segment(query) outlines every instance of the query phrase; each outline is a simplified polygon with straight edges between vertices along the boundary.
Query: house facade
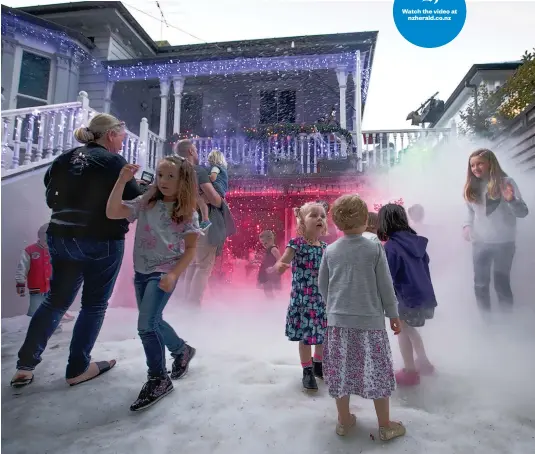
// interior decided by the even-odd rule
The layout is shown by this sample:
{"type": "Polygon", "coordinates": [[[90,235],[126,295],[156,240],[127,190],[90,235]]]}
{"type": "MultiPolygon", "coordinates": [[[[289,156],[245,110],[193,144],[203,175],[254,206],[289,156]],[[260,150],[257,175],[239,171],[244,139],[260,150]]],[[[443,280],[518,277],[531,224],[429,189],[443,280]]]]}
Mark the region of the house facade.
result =
{"type": "Polygon", "coordinates": [[[521,64],[521,61],[477,64],[472,66],[452,93],[445,104],[444,112],[436,122],[430,126],[437,128],[451,127],[456,128],[462,123],[460,113],[464,111],[468,105],[474,101],[475,90],[479,87],[483,86],[490,92],[494,91],[504,84],[507,80],[521,64]]]}

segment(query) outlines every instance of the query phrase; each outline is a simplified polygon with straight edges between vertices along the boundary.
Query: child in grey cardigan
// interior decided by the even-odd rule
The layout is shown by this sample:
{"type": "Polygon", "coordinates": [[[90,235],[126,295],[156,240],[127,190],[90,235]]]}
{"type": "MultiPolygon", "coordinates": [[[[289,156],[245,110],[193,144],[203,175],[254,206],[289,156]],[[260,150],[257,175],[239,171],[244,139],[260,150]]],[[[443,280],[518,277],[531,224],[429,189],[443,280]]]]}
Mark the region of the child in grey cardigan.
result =
{"type": "Polygon", "coordinates": [[[516,219],[528,216],[528,209],[515,182],[502,169],[494,153],[487,149],[480,149],[472,153],[469,159],[467,178],[464,191],[464,197],[467,203],[468,216],[463,228],[463,234],[466,240],[473,243],[474,286],[476,298],[480,308],[485,311],[491,310],[489,285],[490,287],[491,269],[494,266],[494,285],[499,301],[503,308],[510,308],[513,303],[513,295],[510,282],[510,274],[516,247],[516,219]]]}
{"type": "Polygon", "coordinates": [[[345,235],[327,247],[320,266],[318,283],[320,292],[326,302],[327,316],[327,330],[323,364],[324,376],[330,395],[336,399],[338,414],[337,435],[345,435],[355,424],[355,416],[349,412],[350,395],[355,394],[367,399],[374,399],[381,440],[386,441],[405,435],[405,427],[400,423],[389,420],[389,398],[396,385],[390,346],[385,326],[385,316],[390,318],[390,326],[396,335],[400,332],[400,322],[398,315],[397,302],[387,261],[382,245],[362,237],[367,225],[368,211],[366,204],[356,195],[346,195],[336,200],[332,209],[334,223],[345,235]]]}

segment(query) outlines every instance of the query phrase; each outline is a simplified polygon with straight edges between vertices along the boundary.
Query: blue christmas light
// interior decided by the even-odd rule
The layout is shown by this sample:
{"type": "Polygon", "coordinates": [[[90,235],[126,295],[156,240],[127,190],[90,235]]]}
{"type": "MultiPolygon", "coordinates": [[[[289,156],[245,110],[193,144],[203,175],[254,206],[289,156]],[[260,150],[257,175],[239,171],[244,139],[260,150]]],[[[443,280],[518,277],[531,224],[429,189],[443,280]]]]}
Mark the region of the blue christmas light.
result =
{"type": "Polygon", "coordinates": [[[68,35],[64,32],[48,29],[34,24],[25,20],[15,14],[9,12],[1,14],[1,33],[3,37],[13,37],[18,34],[27,39],[37,41],[43,44],[50,44],[63,53],[68,54],[80,62],[85,61],[89,61],[98,73],[103,70],[102,64],[97,60],[73,38],[68,35]]]}
{"type": "MultiPolygon", "coordinates": [[[[336,54],[292,56],[245,58],[239,58],[228,60],[184,62],[171,58],[166,63],[145,63],[141,61],[133,65],[125,66],[119,62],[107,62],[108,79],[114,81],[161,79],[167,79],[173,76],[192,77],[201,76],[224,75],[266,72],[310,71],[346,67],[349,72],[355,71],[355,61],[358,53],[348,52],[336,54]]],[[[368,52],[360,53],[361,63],[361,87],[363,104],[365,102],[369,85],[370,67],[371,60],[368,52]]]]}

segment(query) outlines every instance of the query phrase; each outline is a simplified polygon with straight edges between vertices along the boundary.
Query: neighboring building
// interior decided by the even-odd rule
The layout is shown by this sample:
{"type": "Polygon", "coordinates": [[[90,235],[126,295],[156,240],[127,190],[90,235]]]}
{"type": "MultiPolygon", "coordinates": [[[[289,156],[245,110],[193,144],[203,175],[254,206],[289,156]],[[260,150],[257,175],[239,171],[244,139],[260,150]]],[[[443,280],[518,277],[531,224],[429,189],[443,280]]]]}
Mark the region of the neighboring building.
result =
{"type": "Polygon", "coordinates": [[[491,63],[477,64],[473,65],[450,96],[446,102],[443,114],[431,127],[437,128],[452,127],[457,127],[461,122],[460,114],[474,99],[475,88],[484,85],[490,92],[494,91],[504,84],[506,80],[510,77],[521,64],[521,60],[511,62],[491,63]]]}

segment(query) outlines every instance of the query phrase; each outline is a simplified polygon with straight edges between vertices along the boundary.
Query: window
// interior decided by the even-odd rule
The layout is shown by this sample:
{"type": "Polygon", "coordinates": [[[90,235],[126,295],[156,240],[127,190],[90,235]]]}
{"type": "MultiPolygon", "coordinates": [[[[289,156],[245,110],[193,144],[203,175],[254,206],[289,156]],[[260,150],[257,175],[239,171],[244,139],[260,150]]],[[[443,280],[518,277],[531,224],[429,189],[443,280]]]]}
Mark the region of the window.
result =
{"type": "Polygon", "coordinates": [[[23,50],[22,55],[19,82],[17,94],[17,108],[34,107],[48,104],[50,82],[51,78],[51,59],[46,57],[34,54],[23,50]]]}
{"type": "Polygon", "coordinates": [[[285,123],[295,123],[296,115],[296,92],[291,90],[286,90],[280,91],[277,90],[273,91],[262,91],[260,95],[260,124],[285,123]]]}

